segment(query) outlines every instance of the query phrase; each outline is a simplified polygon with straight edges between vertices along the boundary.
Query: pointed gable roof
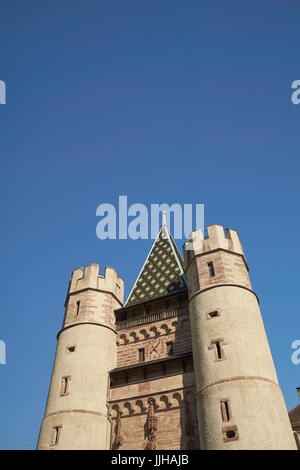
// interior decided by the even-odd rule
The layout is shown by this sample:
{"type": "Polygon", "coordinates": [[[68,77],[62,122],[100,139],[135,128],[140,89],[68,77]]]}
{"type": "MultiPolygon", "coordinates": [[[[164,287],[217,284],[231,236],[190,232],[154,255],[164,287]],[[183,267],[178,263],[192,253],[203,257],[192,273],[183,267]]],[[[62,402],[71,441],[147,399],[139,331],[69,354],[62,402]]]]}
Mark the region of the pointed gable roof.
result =
{"type": "Polygon", "coordinates": [[[175,243],[168,229],[167,225],[164,222],[158,235],[153,244],[151,249],[126,302],[125,307],[135,304],[151,300],[160,297],[184,290],[186,290],[187,286],[183,268],[183,261],[175,243]]]}

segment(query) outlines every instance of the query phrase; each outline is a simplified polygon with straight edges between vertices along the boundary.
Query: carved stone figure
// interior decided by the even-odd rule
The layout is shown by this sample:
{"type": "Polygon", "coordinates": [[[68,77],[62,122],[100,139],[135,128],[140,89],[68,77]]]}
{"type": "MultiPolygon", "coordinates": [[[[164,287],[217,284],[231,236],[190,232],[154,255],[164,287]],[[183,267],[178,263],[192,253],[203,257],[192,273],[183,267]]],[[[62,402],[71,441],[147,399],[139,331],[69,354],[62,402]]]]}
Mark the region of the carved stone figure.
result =
{"type": "Polygon", "coordinates": [[[156,435],[157,437],[157,419],[155,415],[154,400],[155,399],[150,398],[148,402],[147,426],[148,438],[148,440],[146,448],[148,450],[156,450],[157,448],[156,435]]]}
{"type": "Polygon", "coordinates": [[[121,412],[118,411],[116,419],[115,430],[115,437],[112,445],[112,449],[116,450],[119,449],[120,445],[121,447],[123,443],[123,438],[121,435],[121,412]]]}

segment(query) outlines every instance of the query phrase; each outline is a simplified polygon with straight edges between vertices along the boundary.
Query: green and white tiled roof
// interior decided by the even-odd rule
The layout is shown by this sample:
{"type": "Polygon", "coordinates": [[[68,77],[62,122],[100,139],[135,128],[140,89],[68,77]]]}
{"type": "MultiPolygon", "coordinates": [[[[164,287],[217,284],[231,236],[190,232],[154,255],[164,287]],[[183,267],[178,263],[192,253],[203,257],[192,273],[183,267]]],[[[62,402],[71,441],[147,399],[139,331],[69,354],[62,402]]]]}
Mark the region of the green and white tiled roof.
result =
{"type": "Polygon", "coordinates": [[[174,241],[165,223],[163,225],[151,249],[143,267],[126,302],[125,306],[128,306],[147,301],[186,289],[186,282],[183,269],[182,259],[174,241]]]}

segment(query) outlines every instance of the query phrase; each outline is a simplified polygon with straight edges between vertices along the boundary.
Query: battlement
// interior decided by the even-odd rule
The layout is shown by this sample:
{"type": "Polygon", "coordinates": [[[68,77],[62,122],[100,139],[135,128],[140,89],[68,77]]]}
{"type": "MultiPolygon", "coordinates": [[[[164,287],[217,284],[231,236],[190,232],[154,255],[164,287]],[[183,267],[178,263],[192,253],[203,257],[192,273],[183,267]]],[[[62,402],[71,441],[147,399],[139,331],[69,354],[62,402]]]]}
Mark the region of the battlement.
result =
{"type": "Polygon", "coordinates": [[[118,276],[116,270],[110,267],[105,267],[105,272],[104,276],[99,275],[99,264],[89,264],[85,269],[82,267],[77,269],[73,271],[70,282],[69,290],[68,294],[85,289],[95,289],[113,293],[118,299],[122,304],[124,300],[124,282],[122,278],[118,276]]]}
{"type": "Polygon", "coordinates": [[[239,239],[237,231],[227,228],[224,234],[224,228],[220,225],[215,224],[207,226],[208,237],[204,237],[201,229],[196,230],[191,233],[191,238],[183,245],[184,260],[185,268],[194,256],[218,249],[222,249],[234,252],[240,254],[244,257],[243,249],[239,239]]]}

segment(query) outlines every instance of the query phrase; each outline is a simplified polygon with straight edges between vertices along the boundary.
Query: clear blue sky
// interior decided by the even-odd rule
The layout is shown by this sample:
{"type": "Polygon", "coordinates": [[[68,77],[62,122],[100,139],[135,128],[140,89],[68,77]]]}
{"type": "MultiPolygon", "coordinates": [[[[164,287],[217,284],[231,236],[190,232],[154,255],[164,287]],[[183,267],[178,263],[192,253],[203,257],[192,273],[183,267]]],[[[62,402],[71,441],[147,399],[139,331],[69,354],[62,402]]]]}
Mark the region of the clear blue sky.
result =
{"type": "Polygon", "coordinates": [[[126,283],[126,293],[130,290],[153,241],[101,241],[96,238],[96,207],[103,202],[116,203],[119,195],[128,195],[128,203],[205,203],[205,224],[218,223],[238,230],[245,249],[253,286],[260,298],[262,312],[281,386],[289,409],[299,403],[295,389],[300,383],[300,367],[291,363],[291,342],[299,337],[299,231],[299,143],[300,107],[291,103],[291,82],[299,78],[299,1],[229,0],[203,0],[125,1],[75,0],[14,2],[2,0],[0,22],[1,63],[0,78],[7,84],[7,105],[0,105],[2,230],[1,235],[1,311],[0,338],[7,343],[7,365],[0,365],[0,413],[1,419],[0,448],[35,448],[45,405],[56,344],[56,334],[61,326],[68,280],[73,269],[94,262],[115,267],[126,283]]]}

